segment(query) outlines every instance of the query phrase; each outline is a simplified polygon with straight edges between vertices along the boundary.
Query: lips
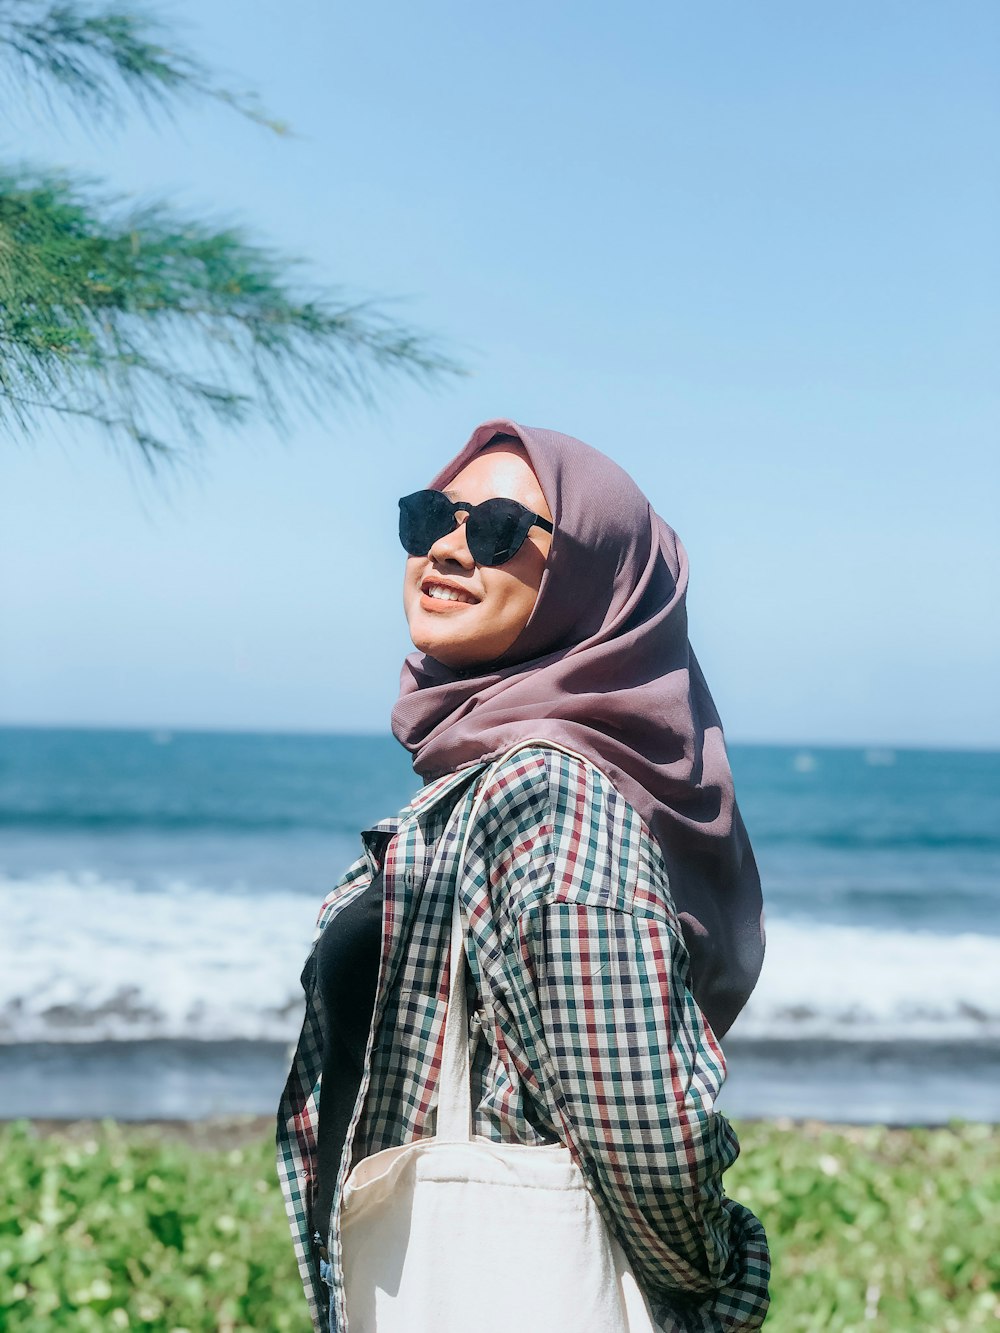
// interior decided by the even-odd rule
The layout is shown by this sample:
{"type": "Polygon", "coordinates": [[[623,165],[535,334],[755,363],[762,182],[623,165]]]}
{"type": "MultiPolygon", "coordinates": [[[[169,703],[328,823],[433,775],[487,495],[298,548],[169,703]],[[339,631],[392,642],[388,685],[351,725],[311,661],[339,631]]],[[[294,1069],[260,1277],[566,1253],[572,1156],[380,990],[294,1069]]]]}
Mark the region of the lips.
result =
{"type": "Polygon", "coordinates": [[[433,578],[425,578],[421,584],[421,596],[436,607],[441,607],[457,605],[475,605],[480,599],[463,587],[449,581],[433,578]]]}

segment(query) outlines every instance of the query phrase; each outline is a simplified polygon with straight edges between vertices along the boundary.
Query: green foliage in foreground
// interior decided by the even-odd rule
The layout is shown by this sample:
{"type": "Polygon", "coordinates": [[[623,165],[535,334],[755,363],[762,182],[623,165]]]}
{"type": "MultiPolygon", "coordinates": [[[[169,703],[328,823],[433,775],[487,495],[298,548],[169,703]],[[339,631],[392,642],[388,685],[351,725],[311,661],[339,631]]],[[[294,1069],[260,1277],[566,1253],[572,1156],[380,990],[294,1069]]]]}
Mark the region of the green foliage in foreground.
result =
{"type": "Polygon", "coordinates": [[[206,1151],[180,1142],[160,1141],[155,1133],[104,1123],[85,1136],[37,1138],[23,1121],[0,1131],[0,1328],[11,1333],[36,1333],[40,1330],[154,1330],[158,1333],[251,1330],[300,1333],[311,1328],[294,1262],[282,1200],[275,1175],[272,1143],[262,1139],[241,1147],[206,1151]]]}
{"type": "MultiPolygon", "coordinates": [[[[43,1329],[185,1331],[307,1333],[309,1323],[294,1266],[268,1137],[228,1148],[225,1130],[212,1148],[164,1140],[151,1130],[126,1129],[111,1123],[41,1138],[24,1123],[0,1130],[0,1328],[18,1333],[43,1329]]],[[[740,1128],[744,1154],[726,1179],[731,1193],[757,1210],[771,1237],[775,1266],[769,1333],[877,1331],[956,1333],[994,1326],[1000,1315],[1000,1135],[989,1125],[906,1131],[746,1124],[740,1128]]]]}
{"type": "Polygon", "coordinates": [[[1000,1135],[994,1125],[969,1125],[933,1130],[891,1130],[878,1126],[832,1129],[822,1126],[747,1124],[740,1129],[742,1156],[726,1176],[728,1193],[753,1209],[765,1224],[773,1253],[772,1312],[766,1323],[767,1333],[889,1331],[899,1333],[961,1333],[997,1325],[1000,1310],[1000,1135]]]}

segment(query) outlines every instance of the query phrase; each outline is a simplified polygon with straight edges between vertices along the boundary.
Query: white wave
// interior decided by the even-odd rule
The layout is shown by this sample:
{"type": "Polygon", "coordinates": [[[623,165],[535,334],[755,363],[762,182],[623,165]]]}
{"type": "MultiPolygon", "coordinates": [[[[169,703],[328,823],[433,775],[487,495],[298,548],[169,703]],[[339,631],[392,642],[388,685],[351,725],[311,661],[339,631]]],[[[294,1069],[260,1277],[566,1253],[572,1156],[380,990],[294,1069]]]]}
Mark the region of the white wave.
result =
{"type": "Polygon", "coordinates": [[[767,924],[767,949],[761,977],[747,1006],[733,1027],[733,1035],[746,1038],[816,1038],[850,1040],[979,1040],[1000,1038],[1000,937],[975,934],[940,935],[936,933],[775,921],[767,924]]]}
{"type": "Polygon", "coordinates": [[[24,881],[0,880],[0,899],[6,960],[0,972],[0,1042],[73,1041],[161,1038],[290,1040],[301,1021],[302,997],[299,976],[309,945],[319,904],[298,893],[221,893],[176,881],[161,892],[136,892],[127,882],[115,883],[90,875],[55,874],[24,881]]]}
{"type": "MultiPolygon", "coordinates": [[[[320,898],[289,892],[223,892],[177,880],[160,891],[138,891],[127,881],[115,882],[92,875],[53,874],[24,880],[0,878],[0,915],[5,961],[0,973],[0,1042],[117,1040],[155,1038],[293,1040],[301,1020],[302,998],[299,976],[311,940],[320,898]]],[[[768,921],[768,948],[760,983],[733,1029],[734,1037],[775,1039],[916,1040],[1000,1039],[1000,936],[950,935],[791,922],[779,919],[768,921]]]]}

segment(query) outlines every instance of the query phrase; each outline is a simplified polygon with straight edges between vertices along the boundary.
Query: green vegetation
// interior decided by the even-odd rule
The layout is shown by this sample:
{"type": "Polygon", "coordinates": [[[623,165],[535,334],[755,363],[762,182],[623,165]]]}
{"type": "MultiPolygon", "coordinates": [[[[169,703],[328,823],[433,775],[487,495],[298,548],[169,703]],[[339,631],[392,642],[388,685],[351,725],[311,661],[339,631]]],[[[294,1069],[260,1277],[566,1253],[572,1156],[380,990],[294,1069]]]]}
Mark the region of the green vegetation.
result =
{"type": "MultiPolygon", "coordinates": [[[[268,1132],[256,1123],[192,1127],[183,1135],[115,1125],[76,1125],[49,1135],[23,1122],[0,1130],[0,1327],[13,1333],[52,1329],[236,1333],[307,1333],[309,1324],[291,1253],[268,1132]]],[[[820,1126],[740,1125],[744,1153],[727,1178],[730,1192],[758,1211],[771,1237],[775,1266],[769,1333],[873,1331],[955,1333],[994,1326],[1000,1314],[1000,1138],[992,1126],[958,1126],[940,1130],[830,1129],[820,1126]]]]}
{"type": "MultiPolygon", "coordinates": [[[[29,434],[44,417],[94,425],[152,466],[181,457],[201,442],[206,424],[240,425],[257,415],[280,427],[290,409],[318,412],[348,402],[369,402],[387,375],[430,381],[458,372],[458,366],[425,336],[368,302],[304,280],[300,264],[249,238],[243,230],[184,214],[167,203],[123,201],[104,185],[63,171],[0,162],[0,425],[29,434]]],[[[265,115],[251,94],[235,94],[215,83],[209,69],[149,13],[114,2],[96,6],[87,0],[0,0],[0,74],[23,107],[40,105],[23,94],[41,91],[45,110],[61,105],[90,125],[110,129],[130,107],[152,115],[197,98],[214,100],[281,134],[286,128],[265,115]]]]}
{"type": "Polygon", "coordinates": [[[66,1135],[39,1137],[22,1121],[0,1132],[0,1326],[7,1333],[37,1333],[41,1330],[154,1330],[158,1333],[252,1330],[268,1333],[303,1333],[311,1328],[292,1253],[284,1209],[275,1174],[272,1143],[262,1136],[232,1148],[200,1148],[108,1122],[66,1135]]]}
{"type": "Polygon", "coordinates": [[[743,1155],[726,1176],[727,1190],[761,1216],[769,1235],[773,1258],[772,1312],[766,1324],[768,1333],[868,1333],[963,1333],[996,1325],[1000,1314],[1000,1141],[995,1125],[968,1125],[932,1130],[891,1130],[881,1126],[837,1128],[756,1123],[739,1127],[743,1155]]]}

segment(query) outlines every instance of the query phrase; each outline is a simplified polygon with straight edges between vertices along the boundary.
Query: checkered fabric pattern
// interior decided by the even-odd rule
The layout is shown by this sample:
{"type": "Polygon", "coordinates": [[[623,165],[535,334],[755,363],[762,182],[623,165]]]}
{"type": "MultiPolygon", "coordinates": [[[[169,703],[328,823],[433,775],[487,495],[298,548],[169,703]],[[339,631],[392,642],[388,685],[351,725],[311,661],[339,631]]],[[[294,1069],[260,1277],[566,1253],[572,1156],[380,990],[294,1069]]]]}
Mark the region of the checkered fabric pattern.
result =
{"type": "Polygon", "coordinates": [[[365,1074],[348,1134],[335,1192],[330,1236],[310,1237],[324,1017],[310,953],[302,976],[307,1012],[278,1116],[278,1165],[304,1285],[316,1329],[348,1333],[339,1234],[339,1202],[350,1164],[375,1152],[435,1133],[437,1091],[447,997],[450,918],[460,850],[478,788],[485,782],[459,884],[465,929],[475,1134],[497,1141],[567,1144],[614,1235],[620,1240],[663,1333],[719,1333],[760,1328],[768,1306],[769,1257],[763,1228],[751,1211],[726,1197],[720,1178],[739,1152],[735,1134],[713,1104],[726,1075],[723,1053],[688,989],[689,966],[660,851],[640,818],[601,772],[583,760],[534,743],[495,765],[461,770],[424,787],[400,815],[363,833],[365,850],[321,905],[316,937],[366,887],[381,864],[385,888],[383,951],[365,1074]],[[319,1247],[329,1262],[329,1283],[319,1280],[319,1247]]]}

